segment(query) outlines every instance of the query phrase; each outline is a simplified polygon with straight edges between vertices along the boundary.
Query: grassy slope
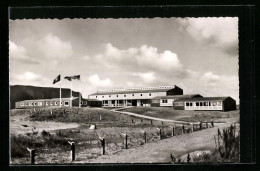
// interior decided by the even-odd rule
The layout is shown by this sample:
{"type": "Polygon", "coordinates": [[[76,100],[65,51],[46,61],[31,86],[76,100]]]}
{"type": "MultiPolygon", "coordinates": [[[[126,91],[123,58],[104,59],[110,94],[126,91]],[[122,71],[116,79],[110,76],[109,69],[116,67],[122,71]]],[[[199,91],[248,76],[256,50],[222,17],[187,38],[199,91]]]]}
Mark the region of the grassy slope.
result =
{"type": "Polygon", "coordinates": [[[216,111],[193,111],[175,110],[171,109],[173,108],[161,107],[135,107],[131,108],[126,108],[121,111],[125,111],[144,115],[149,116],[167,119],[177,120],[186,121],[194,121],[194,122],[207,120],[208,121],[223,122],[227,122],[238,121],[240,112],[238,111],[240,110],[226,112],[216,111]]]}

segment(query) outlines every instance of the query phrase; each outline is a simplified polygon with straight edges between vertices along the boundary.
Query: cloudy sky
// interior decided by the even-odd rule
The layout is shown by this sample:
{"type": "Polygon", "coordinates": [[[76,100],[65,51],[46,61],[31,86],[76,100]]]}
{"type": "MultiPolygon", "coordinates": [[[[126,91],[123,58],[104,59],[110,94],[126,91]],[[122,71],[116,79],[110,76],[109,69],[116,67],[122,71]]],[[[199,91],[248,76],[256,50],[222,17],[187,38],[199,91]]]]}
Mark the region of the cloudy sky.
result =
{"type": "MultiPolygon", "coordinates": [[[[52,85],[53,80],[57,75],[68,76],[81,74],[81,81],[73,81],[73,90],[77,91],[81,90],[83,98],[99,89],[124,88],[169,85],[176,85],[184,89],[184,94],[198,93],[204,96],[230,96],[237,100],[238,104],[239,96],[238,73],[238,18],[160,18],[146,19],[74,19],[52,20],[10,20],[9,24],[10,38],[9,42],[10,74],[10,85],[30,85],[48,87],[59,87],[59,83],[52,85]]],[[[70,82],[66,80],[62,79],[61,83],[64,88],[70,88],[70,82]]]]}

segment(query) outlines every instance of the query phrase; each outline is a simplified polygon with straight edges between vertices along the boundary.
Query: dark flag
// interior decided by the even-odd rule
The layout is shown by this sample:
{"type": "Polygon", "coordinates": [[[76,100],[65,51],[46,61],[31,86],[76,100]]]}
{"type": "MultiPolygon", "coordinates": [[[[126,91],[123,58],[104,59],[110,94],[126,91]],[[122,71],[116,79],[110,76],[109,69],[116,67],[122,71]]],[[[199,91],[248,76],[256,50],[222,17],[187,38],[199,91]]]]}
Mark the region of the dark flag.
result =
{"type": "Polygon", "coordinates": [[[53,84],[54,84],[60,81],[60,75],[59,75],[53,80],[53,84]]]}
{"type": "Polygon", "coordinates": [[[76,80],[80,80],[80,75],[74,75],[76,76],[71,76],[71,78],[76,80]]]}
{"type": "Polygon", "coordinates": [[[64,77],[64,79],[67,79],[69,81],[73,80],[72,79],[72,77],[68,76],[64,77]]]}

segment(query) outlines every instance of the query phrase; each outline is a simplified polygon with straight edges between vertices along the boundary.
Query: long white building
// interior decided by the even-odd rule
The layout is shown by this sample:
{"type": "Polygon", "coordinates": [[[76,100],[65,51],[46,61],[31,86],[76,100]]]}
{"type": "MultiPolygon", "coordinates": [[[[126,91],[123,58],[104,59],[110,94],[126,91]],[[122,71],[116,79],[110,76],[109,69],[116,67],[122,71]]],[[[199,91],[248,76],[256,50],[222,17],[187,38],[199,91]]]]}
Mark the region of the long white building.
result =
{"type": "Polygon", "coordinates": [[[151,87],[139,88],[119,89],[103,90],[99,90],[95,93],[89,95],[88,98],[91,99],[96,99],[102,101],[102,106],[107,107],[116,107],[137,106],[151,106],[151,101],[154,97],[161,96],[182,95],[183,95],[183,90],[179,87],[175,85],[173,86],[167,86],[151,87]]]}

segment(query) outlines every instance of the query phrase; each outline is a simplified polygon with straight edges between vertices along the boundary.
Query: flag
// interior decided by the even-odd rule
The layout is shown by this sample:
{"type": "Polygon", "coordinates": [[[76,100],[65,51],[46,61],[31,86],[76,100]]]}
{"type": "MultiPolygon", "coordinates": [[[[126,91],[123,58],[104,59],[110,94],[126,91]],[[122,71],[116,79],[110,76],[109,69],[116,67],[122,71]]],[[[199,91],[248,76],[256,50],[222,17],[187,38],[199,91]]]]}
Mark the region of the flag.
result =
{"type": "Polygon", "coordinates": [[[67,76],[63,78],[66,79],[69,81],[73,80],[72,79],[70,76],[67,76]]]}
{"type": "Polygon", "coordinates": [[[53,80],[53,84],[54,84],[60,81],[60,75],[59,75],[53,80]]]}
{"type": "Polygon", "coordinates": [[[76,80],[80,80],[80,75],[74,75],[76,76],[71,76],[71,78],[76,80]]]}

